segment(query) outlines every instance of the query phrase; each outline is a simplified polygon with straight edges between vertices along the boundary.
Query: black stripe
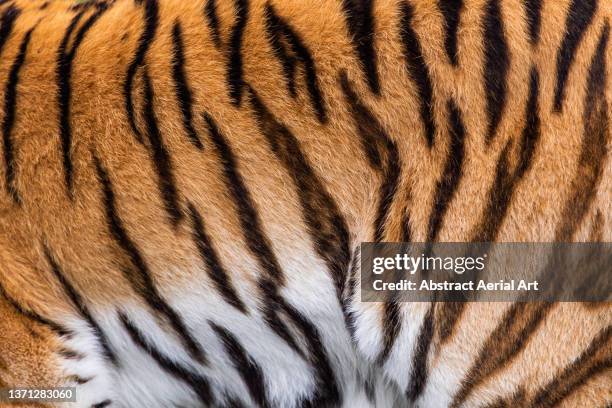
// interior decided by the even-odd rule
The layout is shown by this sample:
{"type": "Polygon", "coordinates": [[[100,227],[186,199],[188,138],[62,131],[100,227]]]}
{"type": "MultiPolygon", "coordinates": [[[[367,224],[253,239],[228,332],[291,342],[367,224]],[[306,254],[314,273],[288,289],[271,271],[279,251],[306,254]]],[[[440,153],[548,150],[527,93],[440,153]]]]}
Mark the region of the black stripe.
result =
{"type": "Polygon", "coordinates": [[[577,49],[588,27],[593,20],[597,6],[597,0],[573,0],[569,8],[566,22],[565,33],[557,55],[557,77],[553,111],[558,112],[562,111],[565,94],[566,84],[570,69],[575,57],[577,49]]]}
{"type": "Polygon", "coordinates": [[[204,119],[208,126],[211,138],[216,150],[223,169],[223,177],[236,206],[243,236],[250,251],[255,257],[265,276],[258,280],[259,289],[263,294],[264,303],[262,312],[265,320],[269,327],[291,347],[298,354],[302,353],[286,325],[278,316],[278,285],[283,285],[285,281],[285,276],[273,251],[269,238],[264,234],[260,219],[250,193],[245,184],[238,170],[238,165],[232,150],[210,114],[204,113],[204,119]]]}
{"type": "Polygon", "coordinates": [[[342,4],[351,40],[360,60],[367,82],[371,91],[377,95],[381,93],[380,82],[376,62],[376,54],[374,46],[374,28],[375,24],[373,12],[373,8],[374,0],[343,0],[342,4]]]}
{"type": "Polygon", "coordinates": [[[92,405],[91,408],[105,408],[111,405],[113,400],[107,399],[103,401],[92,405]]]}
{"type": "Polygon", "coordinates": [[[358,289],[358,280],[360,252],[360,247],[357,247],[353,252],[351,259],[350,275],[345,296],[342,299],[342,310],[345,322],[345,325],[350,335],[351,339],[354,343],[357,341],[356,334],[356,312],[351,307],[355,299],[358,289]]]}
{"type": "Polygon", "coordinates": [[[12,32],[15,21],[22,11],[10,4],[4,11],[0,19],[0,56],[2,51],[12,32]]]}
{"type": "Polygon", "coordinates": [[[107,337],[98,323],[93,317],[83,298],[76,289],[68,280],[55,259],[51,254],[49,249],[45,245],[44,250],[45,256],[49,264],[54,275],[81,316],[92,330],[99,343],[102,348],[105,358],[109,360],[113,365],[118,366],[118,362],[117,357],[111,347],[107,337]]]}
{"type": "MultiPolygon", "coordinates": [[[[290,45],[296,59],[303,65],[305,74],[306,85],[311,103],[318,119],[320,123],[326,123],[327,119],[326,108],[318,81],[315,64],[310,51],[301,38],[291,26],[281,17],[276,13],[273,6],[269,3],[267,3],[265,12],[267,17],[271,24],[268,24],[268,31],[272,31],[272,36],[283,37],[286,42],[290,45]]],[[[293,68],[292,77],[295,73],[295,68],[293,68]]]]}
{"type": "Polygon", "coordinates": [[[9,304],[16,312],[33,321],[39,324],[47,327],[58,335],[69,337],[73,335],[73,332],[60,324],[52,320],[42,316],[36,312],[25,308],[18,302],[8,294],[2,284],[0,282],[0,296],[6,299],[9,304]]]}
{"type": "Polygon", "coordinates": [[[72,20],[63,38],[58,51],[57,58],[57,68],[56,72],[58,84],[58,95],[59,125],[64,175],[67,190],[71,199],[73,196],[73,165],[71,157],[72,135],[70,120],[71,81],[72,66],[77,52],[80,45],[84,39],[86,34],[107,9],[105,5],[100,5],[96,11],[85,21],[76,33],[70,49],[68,45],[73,32],[85,12],[83,11],[76,15],[72,20]]]}
{"type": "Polygon", "coordinates": [[[143,75],[144,89],[144,98],[143,115],[146,127],[146,134],[149,140],[152,159],[158,178],[158,186],[165,210],[171,223],[174,227],[178,226],[183,217],[183,213],[179,201],[179,195],[174,174],[172,159],[165,145],[159,128],[157,122],[154,105],[154,93],[149,75],[145,68],[143,75]]]}
{"type": "Polygon", "coordinates": [[[295,80],[296,70],[298,61],[296,57],[290,54],[284,43],[285,38],[283,32],[280,18],[274,13],[272,7],[268,4],[264,10],[264,14],[266,33],[271,45],[273,52],[280,62],[282,66],[286,84],[289,94],[294,98],[297,96],[295,80]]]}
{"type": "Polygon", "coordinates": [[[345,71],[339,76],[345,99],[361,139],[361,145],[373,168],[381,173],[383,181],[379,191],[379,197],[377,213],[375,221],[375,242],[381,242],[385,237],[385,224],[388,217],[393,199],[397,190],[401,169],[401,163],[396,144],[389,136],[382,125],[372,112],[368,109],[351,86],[345,71]]]}
{"type": "Polygon", "coordinates": [[[216,0],[207,0],[205,6],[204,13],[209,27],[211,31],[211,35],[216,48],[219,49],[222,47],[219,25],[219,21],[216,8],[216,0]]]}
{"type": "Polygon", "coordinates": [[[410,213],[410,209],[407,207],[405,210],[404,217],[402,221],[401,237],[401,241],[404,242],[411,242],[412,240],[412,227],[410,213]]]}
{"type": "Polygon", "coordinates": [[[240,298],[229,276],[224,268],[205,228],[204,222],[200,214],[191,202],[188,206],[192,221],[193,233],[193,237],[203,262],[207,266],[207,271],[217,290],[225,300],[228,303],[243,313],[249,313],[245,305],[240,298]]]}
{"type": "Polygon", "coordinates": [[[265,136],[270,148],[283,165],[291,177],[298,193],[304,219],[309,234],[318,254],[327,264],[336,287],[339,300],[344,291],[350,258],[349,243],[349,236],[346,221],[340,213],[336,203],[310,165],[301,148],[299,142],[287,127],[278,121],[259,98],[253,89],[249,87],[251,104],[254,110],[261,133],[265,136]]]}
{"type": "Polygon", "coordinates": [[[525,347],[530,338],[544,321],[553,304],[542,302],[536,303],[514,303],[506,313],[501,321],[489,336],[480,350],[478,356],[461,382],[460,388],[453,398],[450,407],[459,408],[475,388],[496,372],[509,364],[525,347]]]}
{"type": "Polygon", "coordinates": [[[505,108],[507,96],[507,80],[510,64],[510,56],[508,46],[504,34],[504,24],[501,12],[500,0],[489,0],[487,4],[486,11],[484,18],[484,29],[483,38],[485,54],[484,73],[487,112],[488,114],[488,125],[485,139],[488,144],[493,140],[498,128],[505,108]]]}
{"type": "Polygon", "coordinates": [[[158,5],[157,0],[146,0],[145,7],[145,14],[144,18],[145,26],[138,43],[137,49],[133,59],[128,68],[124,85],[124,90],[125,106],[128,120],[136,138],[140,143],[144,142],[142,134],[136,125],[135,121],[132,91],[133,84],[136,73],[139,67],[143,65],[145,57],[151,43],[155,37],[158,25],[158,5]]]}
{"type": "Polygon", "coordinates": [[[401,11],[402,45],[407,70],[410,76],[417,86],[420,108],[420,116],[424,126],[426,139],[429,147],[433,147],[436,129],[433,113],[433,90],[428,68],[426,64],[418,37],[412,26],[414,11],[412,5],[405,1],[401,3],[401,11]]]}
{"type": "Polygon", "coordinates": [[[17,99],[17,88],[20,70],[25,60],[28,46],[34,28],[31,28],[25,35],[21,43],[18,54],[15,59],[10,71],[5,91],[5,100],[4,109],[5,115],[3,119],[2,126],[3,143],[5,164],[5,180],[7,191],[17,205],[22,203],[15,182],[15,165],[13,149],[13,143],[11,139],[11,135],[15,119],[17,99]]]}
{"type": "Polygon", "coordinates": [[[248,388],[251,399],[260,407],[265,408],[270,407],[267,397],[266,384],[263,372],[261,368],[242,346],[232,333],[222,327],[210,322],[208,322],[223,345],[226,353],[230,358],[235,368],[248,388]]]}
{"type": "Polygon", "coordinates": [[[525,0],[525,8],[529,30],[529,37],[531,45],[536,45],[539,41],[541,28],[542,0],[525,0]]]}
{"type": "Polygon", "coordinates": [[[114,240],[129,259],[132,266],[129,270],[122,271],[134,290],[149,306],[155,312],[166,317],[175,333],[179,336],[190,355],[199,362],[206,363],[206,357],[204,351],[189,331],[182,318],[162,297],[159,293],[152,278],[148,265],[136,245],[128,235],[122,221],[117,212],[115,194],[108,173],[98,158],[94,154],[94,158],[98,179],[102,188],[104,209],[109,231],[114,240]]]}
{"type": "Polygon", "coordinates": [[[458,60],[457,33],[460,21],[460,16],[463,6],[463,0],[438,0],[438,5],[445,19],[445,37],[444,39],[446,52],[452,65],[457,66],[458,64],[458,60]]]}
{"type": "Polygon", "coordinates": [[[310,361],[317,373],[317,386],[315,390],[315,395],[303,402],[302,406],[315,408],[322,407],[337,407],[342,405],[342,397],[334,373],[319,332],[315,325],[305,316],[283,299],[281,299],[283,311],[287,314],[300,330],[307,343],[310,354],[310,361]]]}
{"type": "Polygon", "coordinates": [[[427,242],[432,242],[436,241],[443,222],[444,217],[449,205],[455,194],[463,173],[464,149],[465,129],[463,124],[461,112],[455,103],[451,98],[447,103],[447,107],[449,118],[449,126],[450,140],[447,157],[444,169],[440,179],[437,183],[432,211],[429,222],[428,229],[427,242]]]}
{"type": "Polygon", "coordinates": [[[236,13],[236,20],[231,34],[229,48],[229,62],[227,74],[229,93],[232,103],[236,106],[240,106],[241,103],[244,84],[243,73],[242,47],[244,31],[249,17],[249,4],[248,0],[234,0],[236,13]]]}
{"type": "Polygon", "coordinates": [[[193,371],[165,355],[146,339],[144,335],[124,313],[118,312],[119,321],[120,320],[133,342],[147,353],[166,372],[189,386],[203,404],[207,407],[212,402],[213,398],[209,382],[205,377],[193,371]]]}
{"type": "Polygon", "coordinates": [[[424,317],[422,325],[416,343],[412,361],[412,370],[409,384],[406,392],[407,398],[414,402],[421,394],[424,390],[428,375],[427,360],[434,332],[434,311],[435,303],[432,303],[424,317]]]}
{"type": "Polygon", "coordinates": [[[172,33],[173,45],[172,71],[176,94],[182,114],[184,128],[191,143],[198,149],[203,149],[203,145],[193,125],[193,120],[192,107],[193,101],[192,92],[188,85],[186,76],[185,67],[184,45],[182,38],[182,30],[179,22],[175,21],[172,33]]]}
{"type": "Polygon", "coordinates": [[[383,348],[377,360],[381,367],[386,362],[394,346],[402,327],[401,304],[398,300],[393,297],[385,301],[383,308],[383,348]]]}

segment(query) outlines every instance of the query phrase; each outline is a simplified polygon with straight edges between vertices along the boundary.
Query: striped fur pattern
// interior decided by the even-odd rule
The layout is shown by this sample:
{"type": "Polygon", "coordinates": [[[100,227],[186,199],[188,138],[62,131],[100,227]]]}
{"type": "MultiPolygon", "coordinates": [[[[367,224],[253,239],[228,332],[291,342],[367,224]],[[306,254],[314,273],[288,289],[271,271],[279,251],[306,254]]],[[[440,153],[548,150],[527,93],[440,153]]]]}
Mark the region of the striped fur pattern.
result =
{"type": "Polygon", "coordinates": [[[612,171],[610,126],[612,93],[611,1],[599,0],[322,0],[316,4],[303,0],[121,0],[78,2],[63,0],[0,0],[0,387],[75,386],[80,407],[609,407],[612,402],[612,315],[608,304],[504,303],[363,303],[359,302],[359,242],[370,241],[612,241],[612,171]]]}

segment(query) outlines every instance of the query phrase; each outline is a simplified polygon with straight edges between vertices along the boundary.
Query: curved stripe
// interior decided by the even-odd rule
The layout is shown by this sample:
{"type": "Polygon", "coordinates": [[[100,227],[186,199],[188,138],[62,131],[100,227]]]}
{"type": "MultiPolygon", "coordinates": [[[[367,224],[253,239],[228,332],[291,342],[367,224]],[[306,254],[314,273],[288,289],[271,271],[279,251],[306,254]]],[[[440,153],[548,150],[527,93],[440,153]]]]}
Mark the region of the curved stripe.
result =
{"type": "Polygon", "coordinates": [[[407,398],[414,402],[422,393],[425,387],[428,375],[427,359],[434,333],[434,313],[435,303],[432,303],[424,317],[422,325],[416,343],[411,366],[412,370],[408,387],[406,393],[407,398]]]}
{"type": "Polygon", "coordinates": [[[376,52],[374,46],[374,28],[375,24],[373,10],[374,0],[343,0],[342,5],[347,25],[348,30],[350,34],[352,43],[361,63],[361,67],[364,72],[365,77],[371,91],[376,95],[380,95],[381,89],[376,60],[376,52]]]}
{"type": "Polygon", "coordinates": [[[445,19],[445,49],[450,61],[453,66],[458,66],[458,61],[457,54],[458,50],[457,43],[457,35],[460,19],[460,15],[464,4],[463,0],[438,0],[438,5],[445,19]]]}
{"type": "Polygon", "coordinates": [[[555,90],[554,104],[553,111],[558,113],[562,111],[565,95],[566,85],[570,69],[575,58],[576,51],[582,40],[587,29],[592,22],[597,8],[597,0],[573,0],[569,8],[563,39],[558,51],[557,58],[557,78],[555,90]]]}
{"type": "Polygon", "coordinates": [[[282,66],[284,76],[288,92],[294,98],[297,96],[295,75],[298,61],[290,52],[285,46],[284,41],[284,36],[282,32],[282,28],[280,19],[273,11],[272,7],[268,4],[267,4],[264,10],[265,27],[267,36],[270,42],[274,54],[279,60],[282,66]]]}
{"type": "Polygon", "coordinates": [[[136,244],[129,236],[117,211],[115,194],[108,173],[94,153],[94,160],[98,179],[102,192],[103,205],[108,229],[112,238],[129,260],[131,264],[131,268],[122,271],[135,292],[142,298],[151,309],[161,317],[165,317],[173,330],[180,339],[191,356],[199,362],[206,363],[206,356],[203,349],[190,332],[183,319],[162,297],[155,286],[149,267],[136,244]]]}
{"type": "Polygon", "coordinates": [[[213,402],[213,397],[210,385],[207,378],[193,371],[165,355],[146,339],[145,336],[124,313],[119,312],[118,317],[130,337],[134,343],[148,354],[166,372],[189,386],[202,403],[207,406],[213,402]]]}
{"type": "Polygon", "coordinates": [[[248,0],[234,0],[236,15],[236,20],[231,33],[229,48],[229,62],[227,70],[227,78],[228,82],[230,99],[235,106],[240,106],[242,98],[244,84],[243,73],[242,47],[244,32],[249,16],[249,4],[248,0]]]}
{"type": "Polygon", "coordinates": [[[15,21],[21,13],[21,10],[10,4],[2,14],[0,18],[0,55],[1,55],[5,44],[6,44],[12,32],[14,25],[15,21]]]}
{"type": "Polygon", "coordinates": [[[3,148],[4,152],[5,170],[5,178],[6,188],[14,203],[21,204],[21,199],[15,184],[15,172],[16,172],[14,159],[13,146],[11,135],[15,120],[17,100],[17,87],[19,80],[19,74],[22,66],[25,60],[29,42],[34,28],[31,28],[25,35],[21,43],[18,53],[10,70],[5,91],[4,117],[2,123],[3,148]]]}
{"type": "Polygon", "coordinates": [[[507,42],[504,33],[504,23],[501,11],[500,0],[489,0],[487,4],[484,19],[484,29],[483,38],[485,54],[484,69],[484,82],[488,120],[487,132],[485,136],[485,141],[489,144],[494,138],[500,123],[506,103],[507,97],[507,83],[510,64],[510,55],[507,42]]]}
{"type": "Polygon", "coordinates": [[[417,35],[412,26],[412,22],[414,15],[413,6],[405,0],[400,5],[401,19],[400,26],[402,30],[401,38],[406,67],[409,75],[416,84],[420,107],[419,112],[425,131],[425,135],[427,143],[430,148],[433,146],[436,131],[436,127],[433,112],[433,93],[432,84],[428,68],[425,62],[420,42],[417,35]]]}
{"type": "Polygon", "coordinates": [[[217,13],[216,0],[207,0],[205,5],[204,14],[209,28],[211,32],[211,36],[214,44],[217,49],[221,49],[222,45],[220,33],[219,23],[219,19],[217,13]]]}
{"type": "Polygon", "coordinates": [[[51,270],[58,281],[81,316],[92,330],[98,342],[102,348],[105,358],[111,362],[114,366],[118,366],[118,360],[116,355],[111,347],[107,337],[98,323],[93,317],[83,298],[72,284],[68,280],[55,259],[51,254],[49,249],[45,246],[44,249],[45,258],[51,267],[51,270]]]}
{"type": "Polygon", "coordinates": [[[193,101],[192,92],[187,82],[185,67],[184,44],[183,44],[181,24],[175,20],[172,33],[173,45],[172,72],[175,87],[176,95],[182,115],[183,123],[184,128],[191,143],[197,148],[203,150],[203,145],[193,125],[193,118],[192,107],[193,101]]]}
{"type": "Polygon", "coordinates": [[[144,18],[145,26],[140,38],[138,42],[138,46],[136,52],[132,61],[128,67],[124,84],[124,90],[125,108],[129,123],[137,140],[142,144],[144,141],[142,134],[136,125],[135,121],[132,91],[134,79],[137,71],[144,63],[144,60],[151,43],[155,37],[159,20],[157,0],[146,0],[145,5],[145,14],[144,18]]]}
{"type": "Polygon", "coordinates": [[[234,307],[242,313],[248,313],[246,306],[240,298],[232,282],[230,277],[223,266],[207,232],[202,217],[195,207],[190,203],[188,206],[192,222],[193,238],[195,242],[202,260],[206,267],[209,276],[215,285],[217,290],[228,304],[234,307]]]}
{"type": "Polygon", "coordinates": [[[71,82],[72,66],[78,50],[87,33],[107,9],[107,5],[103,4],[96,5],[97,9],[82,25],[75,34],[72,43],[72,47],[68,48],[68,44],[77,25],[86,11],[82,11],[73,18],[65,34],[58,51],[57,60],[57,68],[56,72],[58,85],[59,125],[62,155],[65,183],[70,198],[73,199],[73,165],[71,156],[72,140],[72,132],[70,123],[71,82]]]}

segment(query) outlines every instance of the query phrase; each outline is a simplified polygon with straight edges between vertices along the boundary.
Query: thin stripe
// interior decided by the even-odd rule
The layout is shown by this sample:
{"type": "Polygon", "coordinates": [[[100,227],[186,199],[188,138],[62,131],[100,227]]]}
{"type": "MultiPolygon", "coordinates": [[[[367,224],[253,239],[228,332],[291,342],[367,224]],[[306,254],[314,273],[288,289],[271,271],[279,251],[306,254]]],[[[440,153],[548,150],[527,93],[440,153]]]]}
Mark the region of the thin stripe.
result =
{"type": "Polygon", "coordinates": [[[217,12],[216,0],[207,0],[205,6],[204,12],[208,26],[211,32],[211,36],[213,40],[214,44],[217,49],[221,49],[222,45],[219,26],[219,20],[217,12]]]}
{"type": "Polygon", "coordinates": [[[342,4],[348,29],[352,43],[361,63],[361,66],[370,89],[375,95],[380,95],[381,91],[380,83],[376,61],[376,52],[374,46],[374,30],[375,24],[373,10],[374,0],[343,0],[342,4]]]}
{"type": "MultiPolygon", "coordinates": [[[[304,67],[305,79],[310,101],[320,123],[327,123],[327,114],[325,104],[319,84],[314,60],[309,49],[294,29],[281,17],[276,12],[271,4],[267,2],[266,9],[266,14],[273,23],[268,26],[269,30],[279,30],[273,34],[283,38],[289,44],[295,57],[304,67]]],[[[295,76],[295,68],[291,74],[295,76]]]]}
{"type": "Polygon", "coordinates": [[[52,320],[47,318],[32,310],[27,309],[7,293],[6,290],[0,282],[0,296],[7,300],[10,306],[19,314],[39,324],[47,327],[58,335],[69,337],[73,335],[72,331],[60,324],[52,320]]]}
{"type": "Polygon", "coordinates": [[[209,406],[213,400],[211,389],[207,378],[193,371],[172,359],[164,354],[148,341],[145,336],[124,313],[119,312],[118,317],[132,340],[136,345],[142,349],[165,371],[177,379],[187,384],[205,406],[209,406]]]}
{"type": "Polygon", "coordinates": [[[176,95],[182,115],[183,123],[184,128],[191,143],[197,148],[203,150],[203,145],[193,125],[193,118],[192,107],[193,101],[192,92],[188,84],[185,69],[185,65],[184,46],[182,36],[182,30],[179,22],[175,21],[172,33],[173,45],[172,73],[175,86],[176,95]]]}
{"type": "Polygon", "coordinates": [[[547,302],[538,302],[536,303],[514,303],[506,313],[498,325],[489,336],[480,350],[478,356],[461,382],[460,388],[453,398],[450,408],[456,408],[462,406],[473,390],[488,378],[502,368],[507,366],[526,346],[531,337],[541,325],[554,304],[547,302]]]}
{"type": "Polygon", "coordinates": [[[596,51],[591,61],[586,82],[587,89],[583,116],[584,128],[582,145],[578,161],[578,166],[572,184],[572,192],[564,207],[560,220],[563,220],[556,229],[555,242],[566,242],[571,241],[573,235],[586,216],[596,195],[598,186],[603,176],[607,148],[606,147],[610,132],[608,105],[606,98],[607,71],[606,54],[610,31],[610,26],[607,20],[600,35],[596,51]]]}
{"type": "Polygon", "coordinates": [[[532,45],[536,45],[539,41],[540,37],[542,12],[542,0],[525,0],[525,8],[529,30],[529,40],[532,45]]]}
{"type": "Polygon", "coordinates": [[[273,251],[270,240],[263,231],[262,224],[255,205],[238,169],[238,164],[231,148],[212,117],[205,112],[204,118],[209,130],[210,136],[222,166],[226,185],[236,206],[243,236],[249,250],[255,257],[264,275],[258,281],[259,290],[263,293],[264,302],[262,311],[267,325],[297,353],[301,355],[301,351],[286,325],[278,316],[278,293],[277,286],[285,284],[285,276],[273,251]]]}
{"type": "Polygon", "coordinates": [[[94,154],[94,159],[98,178],[103,194],[103,203],[107,225],[113,239],[129,259],[133,267],[122,271],[134,290],[149,306],[155,313],[166,318],[170,325],[192,357],[200,362],[205,363],[206,359],[204,351],[189,331],[182,318],[162,297],[158,291],[152,278],[149,267],[138,248],[129,236],[117,212],[115,194],[108,173],[98,158],[94,154]]]}
{"type": "Polygon", "coordinates": [[[326,263],[336,287],[338,298],[341,298],[346,283],[350,258],[348,231],[346,221],[340,213],[336,203],[310,165],[301,148],[299,142],[287,127],[278,121],[266,107],[252,88],[249,88],[250,94],[250,101],[256,117],[261,132],[265,137],[272,151],[283,165],[291,177],[298,194],[306,227],[318,254],[326,263]]]}
{"type": "Polygon", "coordinates": [[[409,75],[416,84],[420,107],[419,111],[424,127],[426,140],[429,147],[433,147],[436,129],[433,113],[433,93],[432,84],[428,68],[423,55],[421,45],[417,35],[412,26],[414,14],[413,6],[404,0],[401,5],[402,46],[407,70],[409,75]]]}
{"type": "Polygon", "coordinates": [[[13,143],[11,135],[15,119],[17,100],[17,86],[19,82],[19,76],[20,70],[25,60],[29,42],[34,28],[31,28],[25,35],[21,43],[18,55],[16,57],[9,74],[5,92],[5,102],[4,109],[5,115],[3,119],[2,126],[3,143],[5,166],[5,180],[7,191],[12,198],[14,203],[21,204],[21,199],[15,183],[15,174],[16,170],[15,165],[13,149],[13,143]]]}
{"type": "Polygon", "coordinates": [[[82,11],[73,18],[63,38],[57,54],[57,68],[56,72],[58,84],[59,127],[65,183],[69,195],[72,200],[73,196],[73,165],[71,156],[72,140],[72,132],[70,123],[71,82],[72,66],[78,50],[87,33],[107,9],[106,5],[102,4],[97,6],[97,10],[84,22],[74,36],[71,48],[67,47],[72,34],[83,15],[85,11],[82,11]]]}
{"type": "Polygon", "coordinates": [[[202,217],[195,207],[190,203],[188,206],[192,221],[193,237],[199,252],[201,258],[206,267],[209,276],[215,285],[217,290],[227,303],[231,305],[243,313],[249,313],[245,305],[240,298],[232,282],[230,277],[221,263],[216,250],[213,246],[210,238],[206,230],[202,217]]]}
{"type": "Polygon", "coordinates": [[[91,408],[105,408],[111,405],[113,400],[107,399],[103,401],[92,405],[91,408]]]}
{"type": "Polygon", "coordinates": [[[242,98],[244,84],[243,73],[242,47],[244,31],[248,21],[249,13],[249,4],[248,0],[234,0],[236,15],[235,23],[231,34],[229,48],[229,62],[227,74],[227,78],[228,82],[230,99],[235,106],[240,106],[242,98]]]}
{"type": "Polygon", "coordinates": [[[504,23],[501,12],[500,0],[489,0],[487,4],[484,20],[484,29],[483,38],[485,54],[484,71],[484,80],[488,118],[487,132],[485,136],[485,142],[490,143],[493,139],[499,126],[505,108],[507,97],[507,83],[510,64],[510,55],[507,42],[504,33],[504,23]]]}
{"type": "Polygon", "coordinates": [[[556,112],[561,112],[564,104],[566,85],[570,69],[575,58],[576,51],[582,40],[587,29],[592,22],[597,8],[597,0],[573,0],[569,8],[563,39],[558,51],[557,58],[557,77],[553,110],[556,112]]]}
{"type": "Polygon", "coordinates": [[[108,338],[98,323],[94,318],[81,295],[74,286],[70,283],[57,262],[45,245],[44,250],[45,256],[49,264],[54,275],[83,319],[84,319],[92,330],[99,343],[102,348],[105,358],[109,360],[113,365],[118,366],[118,360],[116,355],[110,345],[108,338]]]}
{"type": "Polygon", "coordinates": [[[146,133],[150,146],[151,159],[156,171],[158,178],[158,188],[168,217],[171,224],[176,228],[181,221],[183,214],[179,200],[179,194],[174,174],[172,159],[166,147],[160,130],[157,121],[154,104],[154,93],[150,78],[145,68],[143,76],[144,88],[144,97],[143,116],[145,121],[146,133]]]}
{"type": "Polygon", "coordinates": [[[607,326],[598,333],[580,357],[555,376],[550,382],[539,390],[535,397],[531,406],[534,408],[551,408],[558,405],[567,397],[582,385],[586,384],[589,379],[612,368],[612,353],[610,353],[612,346],[612,326],[607,326]]]}
{"type": "Polygon", "coordinates": [[[124,85],[124,90],[125,108],[129,123],[137,140],[142,144],[144,141],[142,134],[136,125],[135,120],[132,91],[134,79],[137,71],[144,63],[145,57],[151,43],[155,37],[158,25],[158,5],[157,0],[146,0],[145,7],[145,14],[144,18],[145,26],[138,43],[137,49],[133,59],[128,68],[124,85]]]}
{"type": "Polygon", "coordinates": [[[286,49],[284,42],[280,40],[284,38],[281,22],[279,18],[274,12],[270,4],[267,4],[264,10],[265,27],[267,36],[274,54],[279,60],[282,66],[284,76],[288,92],[294,98],[297,96],[295,79],[297,64],[298,63],[297,58],[290,54],[290,50],[286,49]]]}
{"type": "Polygon", "coordinates": [[[408,387],[406,393],[407,398],[413,402],[423,393],[428,376],[427,359],[434,332],[434,315],[435,303],[431,303],[423,321],[418,335],[411,366],[412,370],[408,387]]]}
{"type": "Polygon", "coordinates": [[[458,65],[458,59],[457,34],[460,21],[460,15],[464,5],[463,0],[438,0],[438,5],[445,19],[445,49],[451,63],[454,67],[458,65]]]}
{"type": "Polygon", "coordinates": [[[267,397],[266,383],[262,369],[248,353],[239,342],[234,335],[224,328],[209,321],[210,325],[223,346],[227,355],[228,355],[243,381],[246,385],[252,400],[260,407],[265,408],[270,407],[267,397]]]}
{"type": "Polygon", "coordinates": [[[391,299],[386,300],[383,306],[383,348],[377,359],[380,365],[384,365],[392,351],[394,345],[401,330],[402,325],[401,306],[400,302],[392,295],[390,295],[391,299]]]}
{"type": "Polygon", "coordinates": [[[449,134],[450,138],[447,156],[444,169],[436,186],[432,210],[429,221],[428,228],[427,242],[433,242],[437,240],[439,232],[443,224],[444,217],[453,198],[456,193],[458,186],[463,174],[463,170],[465,134],[465,128],[463,123],[461,111],[452,99],[447,102],[447,107],[449,118],[449,134]]]}

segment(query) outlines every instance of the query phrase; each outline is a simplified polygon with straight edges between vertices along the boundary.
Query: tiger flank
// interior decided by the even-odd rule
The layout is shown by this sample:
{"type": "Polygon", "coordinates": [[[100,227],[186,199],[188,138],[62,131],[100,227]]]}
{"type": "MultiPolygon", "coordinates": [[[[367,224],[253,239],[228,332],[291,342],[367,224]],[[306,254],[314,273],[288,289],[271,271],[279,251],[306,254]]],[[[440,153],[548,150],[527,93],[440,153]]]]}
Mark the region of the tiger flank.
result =
{"type": "Polygon", "coordinates": [[[393,297],[377,303],[361,299],[360,247],[363,242],[518,242],[607,243],[612,241],[612,164],[610,120],[612,113],[612,0],[0,0],[0,407],[138,408],[143,407],[381,408],[610,407],[612,403],[612,310],[608,302],[405,302],[393,297]]]}

